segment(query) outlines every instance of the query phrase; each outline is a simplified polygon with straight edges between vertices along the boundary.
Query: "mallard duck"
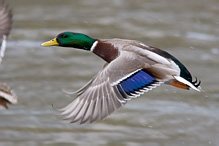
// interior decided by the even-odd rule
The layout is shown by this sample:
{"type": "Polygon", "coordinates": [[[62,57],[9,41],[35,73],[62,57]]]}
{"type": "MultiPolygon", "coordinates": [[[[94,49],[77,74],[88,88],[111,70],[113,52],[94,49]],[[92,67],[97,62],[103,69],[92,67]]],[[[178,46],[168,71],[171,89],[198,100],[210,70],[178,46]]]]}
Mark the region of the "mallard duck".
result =
{"type": "MultiPolygon", "coordinates": [[[[0,64],[2,61],[3,56],[4,58],[4,54],[6,47],[6,40],[8,35],[9,35],[12,25],[12,12],[10,8],[4,4],[4,0],[0,0],[0,64]]],[[[0,83],[0,106],[4,107],[2,108],[7,108],[7,104],[13,103],[13,104],[17,103],[17,96],[13,93],[9,87],[4,84],[0,83]]]]}
{"type": "Polygon", "coordinates": [[[60,110],[63,117],[69,120],[73,123],[78,121],[82,124],[88,121],[91,123],[99,119],[103,119],[125,104],[126,104],[128,100],[135,98],[155,88],[163,83],[171,85],[179,88],[188,90],[191,88],[197,91],[200,91],[200,81],[193,81],[191,74],[181,62],[168,53],[160,49],[146,45],[141,42],[133,40],[117,39],[95,39],[81,33],[68,32],[64,32],[59,34],[53,39],[42,44],[42,46],[56,46],[76,48],[92,52],[107,62],[104,66],[102,70],[98,72],[96,76],[80,89],[75,92],[77,98],[70,104],[60,110]]]}

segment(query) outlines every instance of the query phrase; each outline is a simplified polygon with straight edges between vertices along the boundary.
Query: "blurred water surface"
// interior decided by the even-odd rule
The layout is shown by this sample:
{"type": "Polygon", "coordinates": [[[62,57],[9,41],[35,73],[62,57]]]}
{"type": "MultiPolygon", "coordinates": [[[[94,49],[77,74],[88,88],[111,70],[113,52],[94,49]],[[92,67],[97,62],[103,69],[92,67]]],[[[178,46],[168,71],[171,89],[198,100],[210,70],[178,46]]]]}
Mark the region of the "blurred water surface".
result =
{"type": "Polygon", "coordinates": [[[0,112],[0,145],[5,146],[70,145],[97,145],[101,144],[110,145],[135,145],[158,146],[208,146],[219,146],[219,80],[218,76],[219,70],[219,0],[198,0],[194,1],[182,0],[102,0],[39,0],[35,1],[25,0],[8,0],[7,3],[13,8],[14,16],[14,26],[9,39],[6,55],[0,67],[0,80],[11,86],[19,96],[19,104],[11,105],[9,110],[0,112]],[[100,58],[88,52],[77,50],[54,47],[43,48],[39,44],[52,38],[62,31],[82,32],[96,38],[122,38],[139,40],[147,44],[166,50],[182,61],[193,74],[202,80],[202,87],[206,92],[186,91],[164,85],[138,98],[131,101],[125,106],[103,121],[84,125],[70,124],[59,117],[57,111],[51,106],[63,107],[73,100],[74,96],[67,95],[61,90],[77,90],[95,75],[104,63],[100,58]]]}

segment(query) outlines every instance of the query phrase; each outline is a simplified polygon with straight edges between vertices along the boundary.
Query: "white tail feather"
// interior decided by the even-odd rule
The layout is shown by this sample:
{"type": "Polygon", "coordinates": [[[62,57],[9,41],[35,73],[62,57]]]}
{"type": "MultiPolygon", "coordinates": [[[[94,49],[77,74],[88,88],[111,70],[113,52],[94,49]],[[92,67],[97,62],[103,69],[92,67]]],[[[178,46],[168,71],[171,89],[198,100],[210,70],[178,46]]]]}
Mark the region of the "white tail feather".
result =
{"type": "Polygon", "coordinates": [[[198,89],[201,87],[198,88],[196,87],[191,83],[183,78],[179,76],[174,76],[174,78],[178,81],[183,83],[187,85],[193,89],[197,91],[201,92],[201,89],[198,89]]]}

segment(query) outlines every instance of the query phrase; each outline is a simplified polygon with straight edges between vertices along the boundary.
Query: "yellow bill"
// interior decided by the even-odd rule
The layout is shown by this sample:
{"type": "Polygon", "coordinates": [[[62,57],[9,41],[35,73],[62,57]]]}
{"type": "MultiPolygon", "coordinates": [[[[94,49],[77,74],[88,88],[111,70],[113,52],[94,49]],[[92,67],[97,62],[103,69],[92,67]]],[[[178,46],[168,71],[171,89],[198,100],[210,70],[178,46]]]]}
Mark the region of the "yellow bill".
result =
{"type": "Polygon", "coordinates": [[[55,38],[51,40],[43,43],[40,45],[45,47],[46,46],[58,46],[59,45],[56,39],[57,38],[55,38]]]}

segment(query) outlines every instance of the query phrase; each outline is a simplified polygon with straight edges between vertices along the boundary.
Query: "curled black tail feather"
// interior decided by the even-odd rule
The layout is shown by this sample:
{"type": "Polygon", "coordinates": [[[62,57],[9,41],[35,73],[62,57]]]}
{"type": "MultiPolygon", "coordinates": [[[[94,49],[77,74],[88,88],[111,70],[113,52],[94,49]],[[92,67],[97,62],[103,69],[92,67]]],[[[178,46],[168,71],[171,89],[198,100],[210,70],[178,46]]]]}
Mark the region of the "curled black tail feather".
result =
{"type": "Polygon", "coordinates": [[[199,87],[201,83],[201,80],[198,80],[196,76],[195,79],[196,80],[191,82],[195,87],[199,87]]]}

